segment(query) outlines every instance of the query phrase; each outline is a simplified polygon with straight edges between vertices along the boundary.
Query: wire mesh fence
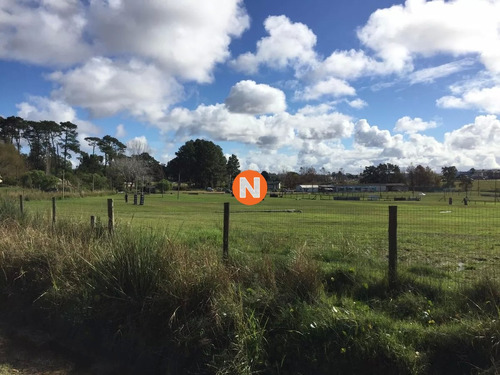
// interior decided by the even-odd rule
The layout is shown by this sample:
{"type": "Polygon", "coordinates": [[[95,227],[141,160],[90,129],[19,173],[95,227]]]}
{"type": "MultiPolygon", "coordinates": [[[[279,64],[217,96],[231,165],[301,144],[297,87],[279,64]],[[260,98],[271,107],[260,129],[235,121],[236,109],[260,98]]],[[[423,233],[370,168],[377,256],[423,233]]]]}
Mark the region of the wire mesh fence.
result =
{"type": "MultiPolygon", "coordinates": [[[[388,232],[389,218],[388,205],[398,205],[397,230],[398,271],[420,279],[456,287],[484,277],[500,279],[500,203],[471,201],[466,206],[459,196],[453,196],[453,204],[440,195],[434,197],[422,196],[421,200],[396,201],[390,196],[386,199],[367,199],[360,200],[338,199],[310,194],[269,197],[256,206],[244,206],[226,194],[190,194],[180,195],[146,195],[143,205],[136,205],[120,196],[114,196],[114,219],[116,228],[156,228],[171,238],[195,246],[219,246],[222,255],[224,220],[223,202],[230,202],[228,249],[230,257],[261,257],[265,255],[284,259],[301,251],[326,266],[370,270],[383,276],[387,275],[389,250],[388,232]]],[[[57,211],[57,220],[80,219],[90,223],[90,217],[94,215],[94,222],[108,223],[106,197],[47,201],[19,201],[20,210],[41,212],[49,220],[53,220],[52,214],[57,211]],[[58,207],[53,211],[53,201],[58,207]]]]}

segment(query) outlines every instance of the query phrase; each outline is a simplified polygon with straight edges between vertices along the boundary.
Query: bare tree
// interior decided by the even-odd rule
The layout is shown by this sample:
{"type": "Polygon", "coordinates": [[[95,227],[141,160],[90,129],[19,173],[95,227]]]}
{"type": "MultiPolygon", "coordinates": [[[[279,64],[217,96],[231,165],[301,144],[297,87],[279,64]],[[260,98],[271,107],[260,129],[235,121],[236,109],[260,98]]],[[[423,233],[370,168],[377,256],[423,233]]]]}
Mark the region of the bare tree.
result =
{"type": "Polygon", "coordinates": [[[110,167],[113,173],[122,176],[127,187],[128,188],[133,186],[136,192],[138,191],[138,187],[141,182],[144,187],[144,183],[151,180],[149,167],[145,161],[137,157],[133,156],[134,157],[121,157],[113,160],[110,167]]]}

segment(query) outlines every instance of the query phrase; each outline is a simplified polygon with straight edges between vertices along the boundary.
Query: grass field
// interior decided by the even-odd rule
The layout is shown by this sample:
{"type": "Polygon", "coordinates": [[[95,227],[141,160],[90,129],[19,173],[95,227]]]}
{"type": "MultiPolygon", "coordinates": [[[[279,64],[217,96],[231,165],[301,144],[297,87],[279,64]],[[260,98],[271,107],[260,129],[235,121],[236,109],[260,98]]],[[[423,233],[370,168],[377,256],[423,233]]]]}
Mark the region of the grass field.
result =
{"type": "MultiPolygon", "coordinates": [[[[259,205],[245,207],[228,194],[204,193],[195,194],[181,193],[146,195],[144,206],[132,205],[133,197],[129,196],[129,203],[125,203],[123,193],[110,196],[61,199],[57,200],[57,220],[76,220],[85,225],[90,225],[90,216],[94,215],[102,225],[107,226],[107,198],[114,198],[116,225],[135,229],[144,228],[160,232],[171,239],[181,241],[189,245],[222,246],[223,202],[231,202],[230,229],[230,253],[245,256],[271,254],[278,256],[286,255],[302,246],[316,259],[325,262],[340,262],[349,267],[368,261],[385,265],[388,246],[387,234],[389,205],[398,205],[398,233],[400,266],[411,270],[422,277],[445,276],[444,280],[461,282],[487,275],[495,279],[500,276],[500,203],[471,200],[467,206],[462,203],[463,193],[444,194],[428,194],[420,197],[421,201],[392,201],[393,197],[412,193],[391,193],[382,195],[382,201],[335,201],[326,196],[310,194],[296,194],[278,198],[267,198],[259,205]],[[454,200],[453,206],[448,204],[449,196],[454,200]]],[[[51,202],[46,200],[26,201],[25,209],[42,215],[47,222],[51,220],[52,210],[51,202]]]]}
{"type": "Polygon", "coordinates": [[[0,202],[0,312],[47,328],[84,354],[99,352],[118,355],[129,373],[160,374],[330,374],[334,373],[387,374],[494,374],[500,367],[500,289],[499,285],[500,203],[475,201],[466,206],[461,203],[463,195],[452,193],[454,204],[448,205],[448,196],[428,194],[419,201],[393,201],[394,195],[383,195],[380,201],[340,201],[296,194],[281,198],[266,198],[260,205],[248,207],[237,203],[229,194],[200,194],[147,195],[144,207],[125,203],[123,194],[79,198],[57,199],[57,224],[51,225],[51,200],[26,200],[25,215],[20,215],[18,198],[0,202]],[[388,205],[398,205],[399,280],[394,289],[387,288],[388,205]],[[231,203],[229,261],[222,261],[223,202],[231,203]],[[116,233],[107,235],[107,198],[115,199],[116,233]],[[96,230],[90,229],[90,215],[99,217],[96,230]]]}

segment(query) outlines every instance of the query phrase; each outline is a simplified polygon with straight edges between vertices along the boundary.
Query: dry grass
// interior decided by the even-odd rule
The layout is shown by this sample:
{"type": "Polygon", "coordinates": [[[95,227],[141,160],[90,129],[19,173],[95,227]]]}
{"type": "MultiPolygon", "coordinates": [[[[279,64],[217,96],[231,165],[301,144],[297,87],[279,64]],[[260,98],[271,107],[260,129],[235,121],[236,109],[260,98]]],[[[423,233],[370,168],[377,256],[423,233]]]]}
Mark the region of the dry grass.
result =
{"type": "Polygon", "coordinates": [[[418,282],[409,275],[402,275],[398,290],[387,292],[384,270],[375,268],[368,260],[369,253],[357,251],[352,244],[338,243],[349,248],[346,256],[323,263],[304,242],[291,249],[287,255],[240,253],[223,262],[219,249],[203,239],[186,241],[176,240],[159,231],[122,226],[111,236],[101,227],[93,231],[77,221],[43,224],[27,215],[20,217],[9,205],[0,205],[0,302],[18,300],[27,312],[42,315],[41,322],[51,329],[73,334],[72,345],[84,351],[95,351],[119,354],[134,373],[193,373],[208,374],[301,373],[329,374],[333,372],[346,373],[354,370],[358,373],[409,374],[472,372],[476,368],[486,371],[499,362],[500,329],[498,285],[493,281],[484,281],[457,293],[441,289],[438,285],[418,282]],[[356,269],[346,268],[344,262],[355,253],[364,259],[356,269]]]}

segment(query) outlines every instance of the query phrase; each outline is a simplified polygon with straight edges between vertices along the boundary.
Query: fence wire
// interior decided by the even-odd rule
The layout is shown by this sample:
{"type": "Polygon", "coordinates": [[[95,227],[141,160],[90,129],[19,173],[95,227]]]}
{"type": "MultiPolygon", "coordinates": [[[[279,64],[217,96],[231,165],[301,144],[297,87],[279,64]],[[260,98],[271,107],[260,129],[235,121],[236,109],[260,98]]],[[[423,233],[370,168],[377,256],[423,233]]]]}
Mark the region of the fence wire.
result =
{"type": "MultiPolygon", "coordinates": [[[[143,206],[126,202],[122,196],[114,196],[116,228],[153,228],[161,230],[165,235],[189,245],[220,247],[222,254],[223,202],[230,202],[229,256],[252,257],[272,256],[285,259],[299,252],[306,253],[314,259],[332,267],[361,268],[382,274],[387,273],[388,261],[388,205],[398,205],[398,270],[420,279],[456,286],[461,286],[482,278],[500,279],[500,205],[494,201],[484,202],[472,199],[466,206],[459,196],[453,196],[453,204],[445,197],[424,197],[419,201],[396,201],[391,196],[353,201],[349,195],[335,201],[332,196],[316,194],[299,194],[271,197],[254,206],[242,205],[229,195],[191,194],[180,195],[147,195],[143,206]]],[[[100,196],[82,199],[57,200],[57,221],[72,219],[89,221],[91,215],[95,216],[98,222],[107,223],[106,199],[100,196]]],[[[25,201],[25,211],[41,213],[51,221],[51,201],[25,201]]]]}

